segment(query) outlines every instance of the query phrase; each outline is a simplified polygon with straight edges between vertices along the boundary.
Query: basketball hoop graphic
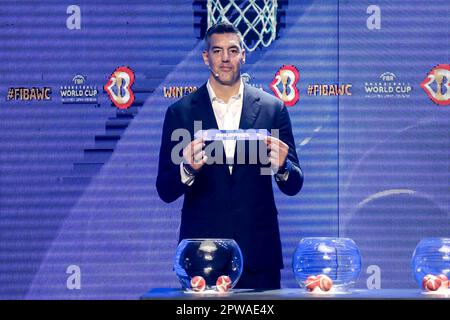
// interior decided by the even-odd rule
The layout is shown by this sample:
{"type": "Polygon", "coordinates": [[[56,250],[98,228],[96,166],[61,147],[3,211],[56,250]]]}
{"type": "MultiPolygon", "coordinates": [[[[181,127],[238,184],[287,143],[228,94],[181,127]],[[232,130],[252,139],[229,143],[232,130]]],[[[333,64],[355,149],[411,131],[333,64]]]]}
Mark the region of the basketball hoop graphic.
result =
{"type": "Polygon", "coordinates": [[[244,39],[244,46],[247,51],[253,51],[259,46],[267,47],[276,39],[277,25],[277,13],[278,5],[277,0],[226,0],[207,0],[207,16],[208,28],[217,23],[224,21],[231,23],[240,30],[244,39]]]}

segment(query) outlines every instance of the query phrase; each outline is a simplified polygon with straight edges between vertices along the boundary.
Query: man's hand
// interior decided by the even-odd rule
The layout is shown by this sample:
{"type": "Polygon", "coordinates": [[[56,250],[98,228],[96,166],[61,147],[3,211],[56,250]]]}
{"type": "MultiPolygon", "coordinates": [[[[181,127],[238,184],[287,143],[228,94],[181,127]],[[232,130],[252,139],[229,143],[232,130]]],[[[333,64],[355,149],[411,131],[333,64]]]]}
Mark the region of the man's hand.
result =
{"type": "Polygon", "coordinates": [[[194,170],[199,171],[204,164],[205,164],[207,160],[207,156],[205,155],[205,151],[202,150],[205,145],[203,138],[197,138],[188,144],[183,150],[183,159],[184,163],[189,164],[194,170]]]}
{"type": "Polygon", "coordinates": [[[289,148],[287,144],[276,138],[271,136],[269,136],[264,139],[264,141],[266,144],[269,151],[269,156],[271,167],[274,172],[277,172],[279,168],[284,165],[288,154],[289,148]]]}

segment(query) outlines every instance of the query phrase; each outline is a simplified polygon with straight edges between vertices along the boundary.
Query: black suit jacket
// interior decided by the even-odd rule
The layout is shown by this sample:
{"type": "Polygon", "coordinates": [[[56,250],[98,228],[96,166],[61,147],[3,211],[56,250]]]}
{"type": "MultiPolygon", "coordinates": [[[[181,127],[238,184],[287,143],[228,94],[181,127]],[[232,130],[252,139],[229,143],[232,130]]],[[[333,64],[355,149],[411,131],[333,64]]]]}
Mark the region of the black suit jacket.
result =
{"type": "MultiPolygon", "coordinates": [[[[179,128],[187,129],[194,140],[194,121],[202,121],[202,130],[218,128],[206,86],[205,84],[195,92],[183,98],[169,107],[165,116],[156,185],[159,196],[164,202],[172,202],[184,194],[180,232],[180,239],[191,238],[234,238],[242,250],[245,266],[251,270],[283,268],[277,213],[273,193],[271,175],[262,175],[260,170],[263,164],[235,164],[231,175],[226,164],[205,164],[197,174],[192,185],[188,186],[181,182],[179,163],[173,163],[171,159],[172,150],[180,141],[171,141],[172,132],[179,128]]],[[[289,146],[288,159],[290,172],[287,181],[277,181],[278,186],[283,193],[292,196],[299,192],[303,183],[303,175],[299,165],[288,111],[281,100],[249,85],[245,85],[240,125],[240,129],[279,129],[279,138],[289,146]]]]}

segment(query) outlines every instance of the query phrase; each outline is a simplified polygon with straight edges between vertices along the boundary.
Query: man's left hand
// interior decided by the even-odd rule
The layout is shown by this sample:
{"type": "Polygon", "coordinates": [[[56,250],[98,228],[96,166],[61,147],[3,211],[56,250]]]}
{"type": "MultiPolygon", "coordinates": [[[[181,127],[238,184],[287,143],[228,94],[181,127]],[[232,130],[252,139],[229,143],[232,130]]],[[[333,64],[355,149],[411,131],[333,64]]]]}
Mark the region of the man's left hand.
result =
{"type": "Polygon", "coordinates": [[[288,154],[289,148],[287,144],[280,140],[271,136],[269,136],[264,139],[264,141],[266,144],[269,151],[269,157],[271,165],[272,170],[275,172],[284,165],[288,154]]]}

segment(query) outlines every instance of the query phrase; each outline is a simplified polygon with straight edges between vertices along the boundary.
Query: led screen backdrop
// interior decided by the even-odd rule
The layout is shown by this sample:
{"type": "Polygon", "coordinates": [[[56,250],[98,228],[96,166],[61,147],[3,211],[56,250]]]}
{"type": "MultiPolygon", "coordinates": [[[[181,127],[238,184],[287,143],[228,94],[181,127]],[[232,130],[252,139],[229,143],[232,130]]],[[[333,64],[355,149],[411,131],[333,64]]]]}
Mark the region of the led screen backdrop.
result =
{"type": "MultiPolygon", "coordinates": [[[[2,131],[0,138],[0,299],[25,298],[91,299],[105,298],[136,299],[150,288],[180,286],[172,270],[173,257],[177,243],[181,200],[166,205],[156,194],[155,183],[162,124],[167,107],[205,82],[209,74],[201,59],[202,38],[210,20],[219,17],[208,5],[224,5],[230,1],[148,1],[2,1],[0,8],[1,48],[0,118],[2,131]]],[[[255,28],[246,34],[247,60],[243,70],[245,81],[284,100],[289,109],[298,155],[306,178],[302,191],[294,197],[285,196],[275,188],[284,256],[282,287],[297,287],[291,268],[291,258],[299,239],[308,236],[338,236],[353,238],[361,250],[363,266],[358,284],[360,288],[411,288],[415,286],[409,263],[415,246],[422,237],[450,236],[449,216],[450,180],[450,82],[450,30],[448,23],[450,8],[448,1],[348,1],[278,0],[272,10],[267,33],[262,32],[263,22],[254,9],[247,12],[247,21],[238,25],[244,33],[251,23],[255,28]]],[[[244,16],[243,11],[250,1],[234,1],[236,6],[223,14],[232,21],[244,16]]],[[[268,12],[270,5],[255,1],[268,12]]]]}

